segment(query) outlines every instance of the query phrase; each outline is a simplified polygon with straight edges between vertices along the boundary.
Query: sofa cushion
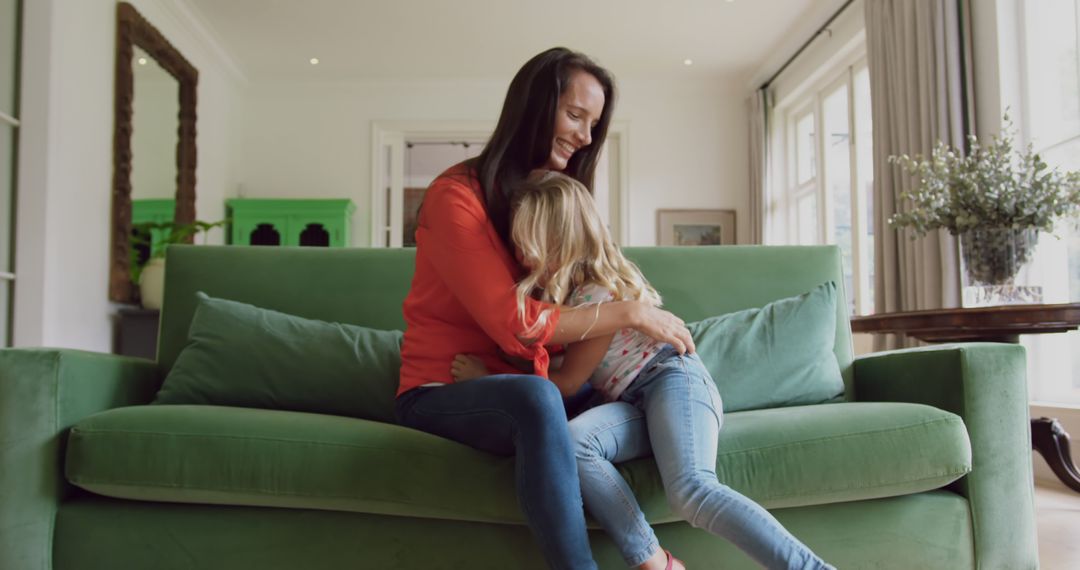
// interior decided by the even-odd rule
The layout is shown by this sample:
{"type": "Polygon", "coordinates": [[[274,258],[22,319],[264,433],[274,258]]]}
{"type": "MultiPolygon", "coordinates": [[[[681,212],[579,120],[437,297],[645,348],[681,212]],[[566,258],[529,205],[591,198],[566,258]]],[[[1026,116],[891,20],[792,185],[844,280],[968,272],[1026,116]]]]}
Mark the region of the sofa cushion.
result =
{"type": "Polygon", "coordinates": [[[167,376],[154,404],[204,404],[288,410],[342,415],[384,421],[394,421],[394,399],[398,383],[402,333],[303,318],[230,300],[213,298],[199,292],[187,342],[167,376]]]}
{"type": "MultiPolygon", "coordinates": [[[[267,410],[182,405],[174,406],[137,406],[106,411],[84,419],[71,430],[65,466],[68,481],[89,491],[118,498],[156,501],[311,508],[490,522],[522,523],[514,492],[514,459],[492,455],[430,434],[395,425],[350,418],[267,410]]],[[[722,481],[768,507],[807,505],[902,495],[941,487],[971,470],[970,446],[960,417],[929,406],[900,403],[842,403],[729,414],[719,438],[718,474],[722,481]]],[[[648,519],[654,523],[672,520],[653,459],[645,457],[619,466],[638,496],[648,519]]]]}
{"type": "Polygon", "coordinates": [[[804,294],[771,302],[763,307],[739,311],[688,324],[700,357],[720,389],[725,412],[813,404],[830,401],[844,394],[844,384],[834,351],[835,333],[834,317],[838,297],[836,283],[829,281],[804,294]]]}

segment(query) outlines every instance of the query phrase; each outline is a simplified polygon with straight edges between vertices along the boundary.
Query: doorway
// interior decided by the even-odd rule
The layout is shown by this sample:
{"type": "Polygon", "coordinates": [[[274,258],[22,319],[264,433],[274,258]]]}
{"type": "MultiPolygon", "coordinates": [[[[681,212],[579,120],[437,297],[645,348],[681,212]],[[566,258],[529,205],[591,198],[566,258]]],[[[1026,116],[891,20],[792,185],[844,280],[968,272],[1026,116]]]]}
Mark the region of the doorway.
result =
{"type": "MultiPolygon", "coordinates": [[[[427,187],[436,176],[452,165],[479,154],[495,125],[489,123],[471,123],[375,122],[373,126],[372,160],[371,247],[414,247],[415,215],[427,187]]],[[[625,124],[613,122],[609,129],[608,138],[597,166],[594,193],[598,208],[616,243],[626,243],[629,206],[627,198],[627,129],[625,124]]]]}

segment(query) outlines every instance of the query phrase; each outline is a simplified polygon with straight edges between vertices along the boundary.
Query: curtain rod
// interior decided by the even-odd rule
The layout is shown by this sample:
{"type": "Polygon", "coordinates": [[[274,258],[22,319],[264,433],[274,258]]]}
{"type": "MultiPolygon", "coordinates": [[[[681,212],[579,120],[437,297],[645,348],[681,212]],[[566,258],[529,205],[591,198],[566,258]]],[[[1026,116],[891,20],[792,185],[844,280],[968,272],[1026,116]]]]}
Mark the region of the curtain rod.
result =
{"type": "Polygon", "coordinates": [[[761,85],[760,89],[766,89],[806,48],[823,32],[827,31],[830,24],[852,4],[855,0],[846,0],[846,1],[798,50],[771,76],[761,85]]]}
{"type": "Polygon", "coordinates": [[[454,146],[461,145],[467,148],[468,147],[474,145],[483,145],[483,142],[471,141],[452,141],[416,141],[412,142],[406,141],[405,145],[408,149],[418,145],[445,145],[454,146]]]}

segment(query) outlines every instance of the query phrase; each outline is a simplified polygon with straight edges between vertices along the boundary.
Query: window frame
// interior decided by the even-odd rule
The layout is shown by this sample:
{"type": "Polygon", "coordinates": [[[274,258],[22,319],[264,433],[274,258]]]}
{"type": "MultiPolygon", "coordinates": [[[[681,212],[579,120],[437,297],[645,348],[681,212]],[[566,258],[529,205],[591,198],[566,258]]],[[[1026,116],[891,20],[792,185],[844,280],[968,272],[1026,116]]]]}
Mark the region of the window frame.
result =
{"type": "Polygon", "coordinates": [[[854,308],[852,316],[873,314],[872,297],[873,285],[869,277],[874,265],[874,257],[864,233],[868,223],[863,192],[859,185],[860,177],[857,149],[860,142],[855,113],[855,78],[868,64],[864,44],[844,57],[840,58],[825,71],[798,88],[776,110],[774,115],[782,124],[783,143],[779,146],[786,156],[777,163],[785,165],[777,178],[783,186],[777,199],[770,204],[772,220],[782,219],[789,230],[786,234],[772,233],[774,241],[790,244],[802,244],[803,224],[799,211],[800,201],[814,195],[816,210],[815,244],[836,244],[835,217],[835,198],[829,190],[829,166],[826,159],[827,140],[824,131],[824,98],[840,89],[846,88],[847,104],[848,139],[852,238],[851,251],[852,291],[845,291],[854,308]],[[811,112],[814,116],[815,139],[814,174],[807,183],[798,184],[798,123],[811,112]]]}
{"type": "MultiPolygon", "coordinates": [[[[790,207],[787,212],[788,227],[794,228],[794,235],[790,237],[793,243],[802,244],[803,228],[804,221],[800,213],[800,204],[808,197],[813,197],[819,220],[822,209],[821,198],[818,181],[821,173],[816,163],[820,156],[819,116],[816,112],[818,106],[816,99],[805,102],[791,113],[787,129],[789,139],[788,150],[790,158],[787,181],[785,185],[785,193],[789,198],[790,207]],[[814,134],[813,149],[813,173],[805,183],[800,183],[799,176],[800,149],[798,126],[807,115],[813,115],[814,134]]],[[[823,237],[821,224],[815,221],[815,243],[820,243],[823,237]]]]}

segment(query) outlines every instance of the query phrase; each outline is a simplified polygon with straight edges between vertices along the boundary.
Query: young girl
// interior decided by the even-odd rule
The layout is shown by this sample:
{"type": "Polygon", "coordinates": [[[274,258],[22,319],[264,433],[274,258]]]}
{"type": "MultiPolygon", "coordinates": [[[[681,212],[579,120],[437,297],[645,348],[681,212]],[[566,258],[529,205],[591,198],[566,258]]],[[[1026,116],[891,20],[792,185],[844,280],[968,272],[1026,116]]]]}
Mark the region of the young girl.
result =
{"type": "MultiPolygon", "coordinates": [[[[590,409],[570,421],[585,507],[616,543],[628,566],[642,568],[683,568],[682,563],[660,547],[633,494],[613,464],[654,453],[671,509],[690,524],[729,540],[767,569],[808,569],[831,568],[779,524],[765,509],[718,481],[715,471],[718,435],[722,422],[722,404],[716,385],[696,354],[680,354],[673,348],[628,328],[568,345],[562,365],[548,374],[565,397],[576,393],[587,380],[608,402],[590,409]]],[[[597,306],[611,301],[636,300],[659,306],[661,299],[634,264],[626,259],[611,239],[585,186],[558,172],[536,172],[517,190],[512,203],[511,235],[520,263],[529,273],[519,281],[516,290],[520,318],[525,319],[526,300],[532,297],[556,306],[597,306]]],[[[457,355],[451,367],[455,380],[465,380],[488,374],[481,361],[466,355],[457,355]]],[[[543,328],[548,315],[542,313],[530,327],[543,328]]]]}

